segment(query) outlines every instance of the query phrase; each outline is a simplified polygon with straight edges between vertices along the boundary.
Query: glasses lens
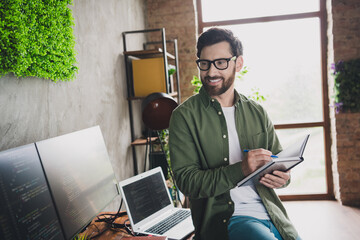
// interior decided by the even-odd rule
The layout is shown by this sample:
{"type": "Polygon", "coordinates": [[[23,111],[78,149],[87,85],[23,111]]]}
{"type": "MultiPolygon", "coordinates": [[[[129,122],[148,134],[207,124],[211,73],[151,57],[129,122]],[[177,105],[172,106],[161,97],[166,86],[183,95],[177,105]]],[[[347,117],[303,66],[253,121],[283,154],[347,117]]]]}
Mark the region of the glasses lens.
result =
{"type": "Polygon", "coordinates": [[[228,66],[228,61],[225,59],[219,59],[215,61],[215,65],[219,70],[223,70],[227,68],[228,66]]]}
{"type": "Polygon", "coordinates": [[[210,65],[210,62],[205,60],[200,60],[202,61],[198,61],[198,67],[202,70],[208,70],[210,65]]]}

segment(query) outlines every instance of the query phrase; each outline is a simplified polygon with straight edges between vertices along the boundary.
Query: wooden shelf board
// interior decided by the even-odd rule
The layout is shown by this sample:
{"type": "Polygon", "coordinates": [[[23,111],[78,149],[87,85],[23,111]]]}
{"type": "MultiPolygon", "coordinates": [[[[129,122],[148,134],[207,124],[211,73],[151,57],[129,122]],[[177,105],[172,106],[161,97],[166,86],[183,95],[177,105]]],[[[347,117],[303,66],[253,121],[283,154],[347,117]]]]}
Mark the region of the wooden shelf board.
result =
{"type": "MultiPolygon", "coordinates": [[[[146,98],[144,97],[129,97],[128,100],[140,100],[146,98]]],[[[177,97],[178,96],[178,92],[173,92],[171,93],[167,93],[172,97],[177,97]]]]}
{"type": "Polygon", "coordinates": [[[178,92],[173,92],[168,94],[172,97],[177,97],[178,96],[178,92]]]}
{"type": "MultiPolygon", "coordinates": [[[[125,55],[132,56],[140,58],[146,58],[161,57],[163,56],[163,52],[162,49],[154,49],[152,50],[148,50],[130,51],[126,51],[122,53],[125,55]]],[[[175,59],[175,58],[172,54],[168,53],[166,53],[166,56],[171,59],[175,59]]]]}

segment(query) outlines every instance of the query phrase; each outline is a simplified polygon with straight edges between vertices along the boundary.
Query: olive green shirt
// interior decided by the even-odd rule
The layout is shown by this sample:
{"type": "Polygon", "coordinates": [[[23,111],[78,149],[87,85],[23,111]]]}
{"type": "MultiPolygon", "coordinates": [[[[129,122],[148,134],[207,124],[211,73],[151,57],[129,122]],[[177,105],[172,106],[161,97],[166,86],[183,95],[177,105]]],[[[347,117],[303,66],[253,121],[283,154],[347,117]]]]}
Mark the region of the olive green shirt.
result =
{"type": "MultiPolygon", "coordinates": [[[[203,87],[198,94],[191,97],[175,109],[170,120],[169,137],[170,156],[172,168],[179,190],[189,197],[193,221],[195,228],[195,236],[197,240],[228,239],[228,233],[227,228],[229,220],[234,211],[234,204],[230,196],[230,189],[234,188],[238,182],[244,178],[240,162],[229,165],[229,145],[226,121],[219,102],[208,95],[203,87]]],[[[273,125],[264,109],[258,104],[235,92],[235,107],[236,127],[242,149],[251,149],[262,148],[267,149],[276,154],[281,151],[281,146],[274,130],[273,125]]],[[[298,235],[287,215],[286,211],[274,190],[258,184],[256,188],[271,219],[284,239],[296,239],[298,235]]]]}

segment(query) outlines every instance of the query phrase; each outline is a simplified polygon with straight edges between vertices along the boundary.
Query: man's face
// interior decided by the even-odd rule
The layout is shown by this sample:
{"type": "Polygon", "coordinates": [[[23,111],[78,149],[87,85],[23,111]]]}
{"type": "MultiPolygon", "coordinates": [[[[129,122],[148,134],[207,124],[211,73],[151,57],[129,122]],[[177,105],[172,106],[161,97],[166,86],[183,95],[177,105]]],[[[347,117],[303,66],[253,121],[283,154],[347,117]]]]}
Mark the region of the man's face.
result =
{"type": "MultiPolygon", "coordinates": [[[[236,71],[240,71],[242,64],[242,59],[243,58],[239,57],[241,61],[241,65],[239,69],[237,68],[239,67],[234,60],[228,61],[228,68],[224,70],[220,70],[215,67],[212,62],[209,70],[205,71],[200,71],[200,77],[203,85],[208,94],[213,97],[222,95],[223,94],[229,92],[228,90],[232,91],[234,82],[235,76],[236,71]]],[[[204,47],[201,52],[200,59],[214,61],[212,60],[223,58],[229,58],[233,57],[229,43],[225,41],[208,46],[204,47]]]]}

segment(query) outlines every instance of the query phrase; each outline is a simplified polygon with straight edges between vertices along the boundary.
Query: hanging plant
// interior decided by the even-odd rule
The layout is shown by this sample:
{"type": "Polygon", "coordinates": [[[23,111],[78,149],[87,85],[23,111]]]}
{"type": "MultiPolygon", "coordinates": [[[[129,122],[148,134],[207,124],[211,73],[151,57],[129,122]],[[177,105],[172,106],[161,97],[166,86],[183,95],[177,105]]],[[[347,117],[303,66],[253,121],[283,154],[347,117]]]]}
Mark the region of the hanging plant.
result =
{"type": "Polygon", "coordinates": [[[73,80],[78,69],[75,65],[76,63],[75,43],[73,31],[74,21],[71,10],[67,5],[72,4],[72,0],[34,0],[30,1],[20,0],[0,0],[0,77],[12,72],[16,77],[36,77],[48,79],[55,81],[64,81],[73,80]]]}
{"type": "Polygon", "coordinates": [[[332,65],[333,73],[335,80],[334,88],[335,94],[335,107],[337,108],[337,112],[341,111],[346,112],[360,112],[360,59],[356,59],[354,60],[344,61],[340,61],[332,65]]]}

